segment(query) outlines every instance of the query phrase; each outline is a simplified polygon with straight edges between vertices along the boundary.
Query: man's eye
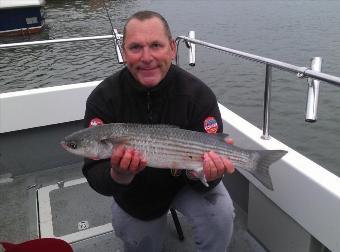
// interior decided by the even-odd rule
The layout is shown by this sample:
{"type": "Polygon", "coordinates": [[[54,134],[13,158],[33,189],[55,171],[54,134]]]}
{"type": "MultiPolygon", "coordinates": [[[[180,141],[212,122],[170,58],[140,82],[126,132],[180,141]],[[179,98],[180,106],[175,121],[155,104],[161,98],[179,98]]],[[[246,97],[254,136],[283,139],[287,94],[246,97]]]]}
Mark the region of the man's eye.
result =
{"type": "Polygon", "coordinates": [[[153,45],[152,43],[152,48],[160,48],[161,46],[162,45],[158,43],[154,43],[153,45]]]}
{"type": "Polygon", "coordinates": [[[133,45],[128,48],[132,51],[137,51],[141,49],[141,46],[139,45],[133,45]]]}

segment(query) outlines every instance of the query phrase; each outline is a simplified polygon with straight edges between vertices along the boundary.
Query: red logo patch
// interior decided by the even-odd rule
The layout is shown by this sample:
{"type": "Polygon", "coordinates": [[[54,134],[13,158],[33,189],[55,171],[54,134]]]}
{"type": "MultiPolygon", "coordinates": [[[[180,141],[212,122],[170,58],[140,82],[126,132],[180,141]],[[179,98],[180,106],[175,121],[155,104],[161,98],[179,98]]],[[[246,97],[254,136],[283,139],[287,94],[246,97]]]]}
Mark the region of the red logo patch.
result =
{"type": "Polygon", "coordinates": [[[90,127],[96,126],[104,124],[102,120],[98,118],[94,118],[90,121],[89,126],[90,127]]]}
{"type": "Polygon", "coordinates": [[[213,117],[207,117],[204,121],[204,128],[207,133],[216,133],[218,130],[218,124],[215,118],[213,117]]]}

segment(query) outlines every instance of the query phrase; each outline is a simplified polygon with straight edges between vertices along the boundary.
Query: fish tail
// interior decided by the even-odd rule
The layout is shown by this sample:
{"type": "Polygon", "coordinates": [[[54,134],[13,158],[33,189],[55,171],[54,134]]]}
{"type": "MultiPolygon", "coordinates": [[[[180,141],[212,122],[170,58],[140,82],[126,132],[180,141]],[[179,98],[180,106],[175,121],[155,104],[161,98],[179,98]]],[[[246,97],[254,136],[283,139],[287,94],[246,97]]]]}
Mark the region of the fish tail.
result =
{"type": "Polygon", "coordinates": [[[271,190],[273,190],[272,180],[269,173],[269,166],[276,161],[283,157],[287,152],[288,151],[282,150],[263,150],[261,151],[257,151],[253,153],[253,162],[255,162],[254,168],[252,169],[251,173],[266,187],[271,190]]]}

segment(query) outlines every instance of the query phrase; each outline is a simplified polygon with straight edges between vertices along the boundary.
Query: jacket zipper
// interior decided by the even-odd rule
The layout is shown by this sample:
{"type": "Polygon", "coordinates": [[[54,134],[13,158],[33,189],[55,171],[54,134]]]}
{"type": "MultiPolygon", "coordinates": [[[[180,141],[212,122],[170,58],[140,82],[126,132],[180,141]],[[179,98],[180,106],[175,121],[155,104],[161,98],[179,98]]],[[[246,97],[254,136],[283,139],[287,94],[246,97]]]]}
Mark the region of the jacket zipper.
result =
{"type": "Polygon", "coordinates": [[[152,100],[151,102],[151,92],[149,91],[147,91],[147,106],[148,122],[151,123],[152,123],[153,119],[152,115],[151,104],[152,100]]]}

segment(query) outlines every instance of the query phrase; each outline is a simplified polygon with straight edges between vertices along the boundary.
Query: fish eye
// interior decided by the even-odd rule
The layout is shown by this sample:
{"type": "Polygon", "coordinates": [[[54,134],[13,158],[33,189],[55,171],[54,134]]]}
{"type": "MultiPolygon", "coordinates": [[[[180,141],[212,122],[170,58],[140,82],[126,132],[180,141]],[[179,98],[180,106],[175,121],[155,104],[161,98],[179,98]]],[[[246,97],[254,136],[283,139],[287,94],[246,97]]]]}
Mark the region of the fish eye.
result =
{"type": "Polygon", "coordinates": [[[77,149],[77,145],[76,142],[70,142],[66,145],[72,149],[77,149]]]}

